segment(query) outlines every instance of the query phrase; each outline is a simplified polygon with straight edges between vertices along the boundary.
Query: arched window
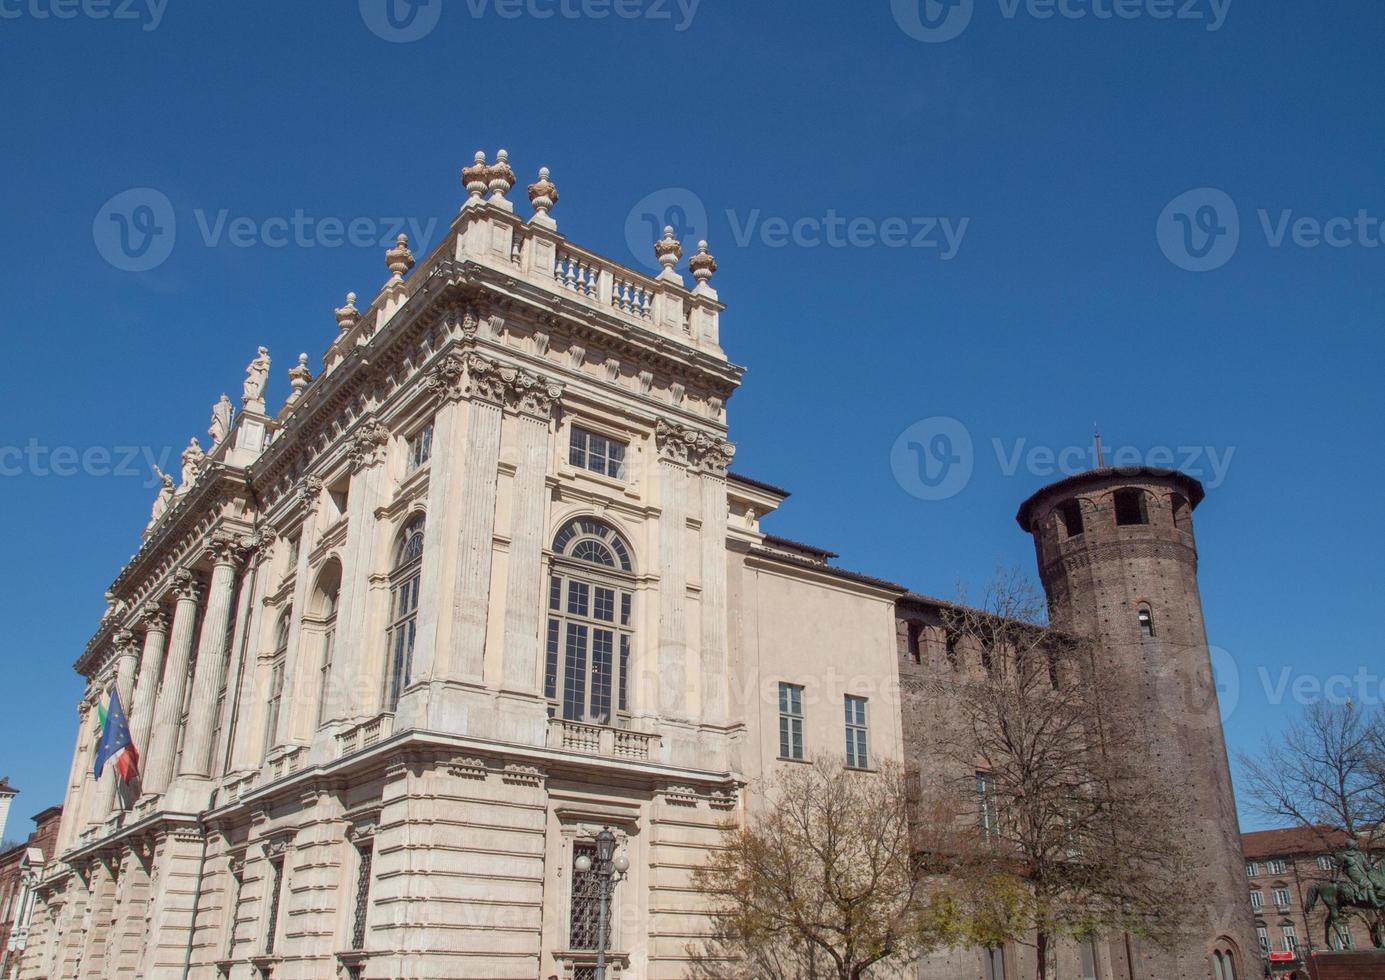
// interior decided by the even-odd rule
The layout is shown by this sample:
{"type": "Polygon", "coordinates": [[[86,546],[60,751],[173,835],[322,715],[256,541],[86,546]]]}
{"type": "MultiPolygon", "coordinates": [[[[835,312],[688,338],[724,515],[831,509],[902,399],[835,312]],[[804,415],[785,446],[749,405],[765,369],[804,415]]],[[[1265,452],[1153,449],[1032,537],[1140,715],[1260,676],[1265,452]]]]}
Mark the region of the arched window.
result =
{"type": "Polygon", "coordinates": [[[629,668],[633,641],[633,565],[628,545],[610,526],[591,518],[580,518],[565,525],[555,537],[549,588],[544,681],[544,694],[552,703],[551,710],[566,720],[606,725],[613,724],[617,714],[628,711],[629,668]]]}
{"type": "Polygon", "coordinates": [[[1187,498],[1180,494],[1174,494],[1172,498],[1172,505],[1173,519],[1175,527],[1182,530],[1189,530],[1189,513],[1190,509],[1187,498]]]}
{"type": "Polygon", "coordinates": [[[1062,502],[1057,509],[1065,532],[1065,536],[1069,538],[1081,535],[1084,531],[1083,517],[1080,500],[1074,499],[1062,502]]]}
{"type": "Polygon", "coordinates": [[[325,567],[319,578],[315,598],[315,614],[321,619],[321,650],[317,699],[317,710],[316,727],[321,728],[325,721],[329,691],[330,678],[334,654],[337,610],[339,605],[341,568],[334,560],[325,567]]]}
{"type": "Polygon", "coordinates": [[[411,681],[412,659],[415,643],[424,540],[425,516],[420,513],[408,522],[401,533],[396,551],[391,581],[391,614],[387,638],[388,646],[384,693],[384,711],[396,711],[400,697],[411,681]]]}
{"type": "Polygon", "coordinates": [[[270,666],[269,696],[267,705],[265,734],[263,744],[265,755],[277,744],[277,737],[285,679],[285,670],[292,615],[292,609],[288,608],[281,615],[276,626],[275,644],[270,666]]]}
{"type": "Polygon", "coordinates": [[[1145,495],[1142,490],[1135,488],[1128,488],[1115,491],[1114,496],[1114,503],[1117,526],[1127,526],[1148,524],[1148,516],[1145,495]]]}
{"type": "Polygon", "coordinates": [[[1155,627],[1151,608],[1147,605],[1141,605],[1138,609],[1137,614],[1137,618],[1141,633],[1143,637],[1151,638],[1155,636],[1155,627]]]}
{"type": "Polygon", "coordinates": [[[1237,975],[1233,953],[1229,950],[1216,950],[1212,956],[1215,980],[1237,980],[1237,975]]]}

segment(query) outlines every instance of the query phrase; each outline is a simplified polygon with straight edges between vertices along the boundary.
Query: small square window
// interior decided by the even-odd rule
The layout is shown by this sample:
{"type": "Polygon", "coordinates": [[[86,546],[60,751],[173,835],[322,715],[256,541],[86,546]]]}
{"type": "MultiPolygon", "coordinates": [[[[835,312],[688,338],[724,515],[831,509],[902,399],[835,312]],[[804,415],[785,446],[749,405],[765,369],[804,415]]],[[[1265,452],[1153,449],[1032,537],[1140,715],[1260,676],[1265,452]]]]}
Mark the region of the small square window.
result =
{"type": "Polygon", "coordinates": [[[573,426],[570,437],[569,461],[571,465],[615,479],[625,479],[625,458],[628,447],[625,443],[573,426]]]}

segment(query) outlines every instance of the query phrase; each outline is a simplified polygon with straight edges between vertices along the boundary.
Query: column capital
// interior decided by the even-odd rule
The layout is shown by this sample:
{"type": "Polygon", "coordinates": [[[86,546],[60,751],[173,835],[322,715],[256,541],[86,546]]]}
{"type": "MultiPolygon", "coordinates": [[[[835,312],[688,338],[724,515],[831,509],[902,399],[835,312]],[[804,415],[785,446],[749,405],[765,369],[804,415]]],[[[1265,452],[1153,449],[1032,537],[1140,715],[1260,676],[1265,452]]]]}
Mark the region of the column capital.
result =
{"type": "Polygon", "coordinates": [[[384,461],[390,438],[389,430],[376,419],[366,419],[351,437],[348,452],[353,471],[364,470],[384,461]]]}
{"type": "Polygon", "coordinates": [[[722,438],[659,418],[656,423],[655,436],[660,460],[688,466],[711,475],[724,477],[736,451],[736,446],[722,438]]]}
{"type": "Polygon", "coordinates": [[[263,561],[267,558],[278,537],[278,533],[273,527],[261,527],[251,534],[246,536],[242,540],[243,547],[248,551],[253,551],[257,560],[263,561]]]}
{"type": "Polygon", "coordinates": [[[201,590],[201,584],[191,570],[183,569],[174,574],[171,585],[171,590],[178,601],[186,600],[197,603],[201,590]]]}
{"type": "Polygon", "coordinates": [[[428,374],[424,382],[429,390],[444,401],[458,401],[465,395],[466,357],[462,354],[454,351],[446,354],[428,374]]]}
{"type": "Polygon", "coordinates": [[[324,482],[319,476],[307,476],[301,481],[296,489],[296,496],[308,513],[315,513],[320,505],[320,495],[324,487],[324,482]]]}
{"type": "Polygon", "coordinates": [[[521,370],[515,369],[512,377],[507,379],[507,388],[508,400],[517,413],[531,416],[547,421],[551,416],[563,393],[563,386],[549,380],[543,376],[521,370]]]}
{"type": "Polygon", "coordinates": [[[151,601],[143,604],[140,612],[141,620],[148,632],[156,632],[167,633],[169,626],[169,617],[160,604],[156,602],[151,601]]]}
{"type": "Polygon", "coordinates": [[[498,406],[503,404],[507,386],[502,365],[497,361],[472,353],[466,357],[466,394],[476,400],[490,403],[498,406]]]}
{"type": "Polygon", "coordinates": [[[212,560],[215,565],[235,567],[241,563],[245,556],[247,545],[246,538],[226,530],[217,530],[211,536],[207,550],[208,557],[212,560]]]}
{"type": "Polygon", "coordinates": [[[121,629],[113,636],[113,643],[117,658],[132,657],[137,657],[139,648],[132,630],[128,629],[121,629]]]}

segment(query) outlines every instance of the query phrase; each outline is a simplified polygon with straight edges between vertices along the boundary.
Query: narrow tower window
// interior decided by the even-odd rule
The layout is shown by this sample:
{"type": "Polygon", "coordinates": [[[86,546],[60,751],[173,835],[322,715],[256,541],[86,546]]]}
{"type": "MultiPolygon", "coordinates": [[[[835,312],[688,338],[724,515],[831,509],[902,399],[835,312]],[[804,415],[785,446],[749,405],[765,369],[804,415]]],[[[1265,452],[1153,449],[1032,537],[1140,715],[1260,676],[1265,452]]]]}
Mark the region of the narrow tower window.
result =
{"type": "Polygon", "coordinates": [[[1069,538],[1081,535],[1084,530],[1080,500],[1068,500],[1059,505],[1058,510],[1066,535],[1069,538]]]}
{"type": "Polygon", "coordinates": [[[1154,638],[1155,632],[1153,619],[1151,609],[1147,606],[1141,606],[1138,611],[1137,616],[1140,629],[1142,636],[1154,638]]]}
{"type": "Polygon", "coordinates": [[[419,513],[405,526],[398,543],[391,580],[391,621],[388,631],[388,656],[384,681],[384,710],[392,712],[396,710],[401,696],[412,680],[412,661],[415,643],[424,542],[425,516],[419,513]]]}
{"type": "Polygon", "coordinates": [[[1179,494],[1175,494],[1172,499],[1172,506],[1174,525],[1181,530],[1189,530],[1189,507],[1187,499],[1179,494]]]}
{"type": "Polygon", "coordinates": [[[1148,523],[1148,515],[1143,491],[1136,489],[1123,489],[1115,492],[1114,497],[1116,520],[1118,526],[1143,525],[1148,523]]]}

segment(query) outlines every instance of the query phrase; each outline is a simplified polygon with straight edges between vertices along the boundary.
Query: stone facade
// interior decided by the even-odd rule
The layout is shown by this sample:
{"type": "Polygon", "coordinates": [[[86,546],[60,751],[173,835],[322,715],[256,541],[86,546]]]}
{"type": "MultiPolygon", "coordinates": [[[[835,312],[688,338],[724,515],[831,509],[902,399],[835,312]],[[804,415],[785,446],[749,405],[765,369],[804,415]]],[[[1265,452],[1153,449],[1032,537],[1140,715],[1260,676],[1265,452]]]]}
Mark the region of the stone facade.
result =
{"type": "MultiPolygon", "coordinates": [[[[760,526],[789,493],[730,471],[726,407],[743,374],[722,351],[715,262],[704,244],[689,262],[691,289],[678,269],[683,249],[669,230],[656,246],[657,278],[619,266],[565,240],[551,213],[559,194],[547,170],[529,190],[534,214],[521,219],[508,197],[516,179],[505,154],[461,172],[469,196],[442,242],[418,264],[403,237],[384,257],[390,278],[361,309],[349,293],[316,377],[299,356],[281,409],[266,409],[271,355],[262,347],[247,368],[238,414],[224,395],[213,408],[208,449],[191,440],[179,479],[164,477],[141,547],[110,588],[108,613],[75,666],[86,678],[57,854],[40,883],[25,978],[223,978],[591,978],[594,959],[588,882],[574,866],[601,827],[611,827],[631,865],[614,898],[611,977],[684,978],[709,921],[709,902],[691,883],[723,825],[754,812],[758,777],[814,757],[842,758],[848,737],[861,767],[903,757],[908,715],[898,709],[900,612],[913,601],[904,587],[833,567],[831,553],[765,533],[760,526]],[[97,705],[118,687],[143,764],[137,787],[92,776],[97,705]]],[[[951,977],[981,976],[978,958],[961,956],[951,977]]],[[[1214,861],[1241,867],[1237,839],[1214,861]]]]}

